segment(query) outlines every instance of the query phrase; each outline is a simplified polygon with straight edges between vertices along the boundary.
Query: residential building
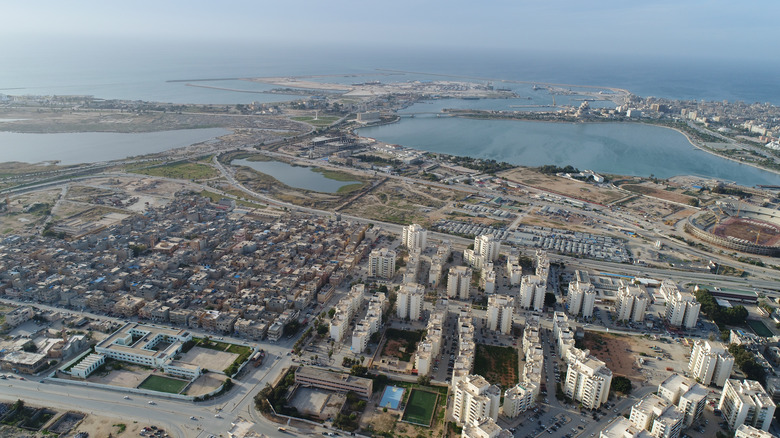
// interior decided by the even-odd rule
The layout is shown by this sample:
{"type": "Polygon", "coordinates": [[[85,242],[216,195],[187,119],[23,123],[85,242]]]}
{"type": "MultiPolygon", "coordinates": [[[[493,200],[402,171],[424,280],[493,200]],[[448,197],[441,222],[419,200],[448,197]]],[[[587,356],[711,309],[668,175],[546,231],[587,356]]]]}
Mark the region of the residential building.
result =
{"type": "Polygon", "coordinates": [[[616,311],[616,317],[618,321],[642,322],[645,316],[645,311],[647,307],[648,301],[647,295],[642,286],[626,285],[622,285],[618,290],[615,307],[616,311]]]}
{"type": "Polygon", "coordinates": [[[653,438],[653,436],[650,432],[638,427],[629,420],[621,416],[618,416],[608,424],[600,433],[599,438],[653,438]]]}
{"type": "Polygon", "coordinates": [[[605,365],[605,363],[593,356],[585,356],[584,354],[569,364],[563,390],[565,395],[579,402],[585,407],[589,409],[595,409],[601,406],[608,398],[612,377],[612,373],[605,365]]]}
{"type": "Polygon", "coordinates": [[[372,394],[373,380],[354,376],[344,373],[337,373],[309,366],[304,367],[302,366],[296,369],[295,374],[295,382],[300,385],[306,387],[312,387],[329,390],[342,393],[353,391],[358,397],[369,400],[372,394]]]}
{"type": "Polygon", "coordinates": [[[734,438],[772,438],[775,436],[770,433],[745,424],[741,424],[736,430],[735,433],[734,438]]]}
{"type": "Polygon", "coordinates": [[[524,309],[531,309],[537,311],[543,310],[546,290],[546,283],[539,277],[535,275],[528,276],[523,276],[521,281],[519,294],[520,298],[520,307],[524,309]]]}
{"type": "Polygon", "coordinates": [[[402,245],[407,248],[411,252],[415,250],[424,251],[427,246],[427,231],[418,224],[411,224],[403,227],[402,234],[402,245]]]}
{"type": "Polygon", "coordinates": [[[683,427],[683,413],[679,410],[673,404],[654,394],[648,394],[641,399],[632,407],[629,419],[633,424],[642,429],[650,431],[653,436],[657,438],[678,438],[683,427]]]}
{"type": "Polygon", "coordinates": [[[665,317],[667,321],[670,325],[675,327],[692,328],[696,326],[701,305],[691,293],[680,291],[676,284],[667,280],[663,282],[661,288],[667,290],[661,293],[667,297],[665,317]]]}
{"type": "Polygon", "coordinates": [[[415,283],[408,283],[401,286],[397,294],[396,307],[397,305],[397,316],[402,319],[419,320],[422,315],[424,292],[424,288],[422,285],[415,283]]]}
{"type": "Polygon", "coordinates": [[[368,275],[371,277],[391,278],[394,276],[396,268],[396,252],[385,248],[378,248],[371,251],[369,258],[368,275]]]}
{"type": "Polygon", "coordinates": [[[418,371],[418,375],[428,375],[431,370],[433,361],[440,353],[443,340],[444,326],[447,315],[447,308],[444,307],[431,314],[426,329],[426,337],[419,343],[416,353],[415,366],[418,371]]]}
{"type": "Polygon", "coordinates": [[[14,309],[5,313],[5,322],[9,328],[14,328],[33,318],[34,316],[34,311],[32,307],[28,306],[22,306],[14,309]]]}
{"type": "Polygon", "coordinates": [[[657,395],[668,402],[676,405],[683,414],[683,427],[688,428],[700,419],[704,411],[707,399],[708,390],[693,379],[675,373],[668,377],[659,385],[657,395]]]}
{"type": "Polygon", "coordinates": [[[535,405],[535,398],[539,388],[520,383],[504,392],[504,401],[502,407],[502,414],[507,417],[513,418],[526,411],[535,405]]]}
{"type": "Polygon", "coordinates": [[[498,331],[504,334],[509,334],[511,330],[514,312],[514,300],[512,296],[497,294],[499,295],[491,295],[488,297],[487,320],[488,328],[494,331],[498,331]]]}
{"type": "Polygon", "coordinates": [[[586,283],[578,281],[573,281],[569,283],[567,298],[568,312],[571,315],[576,316],[581,314],[584,317],[592,317],[595,303],[596,293],[595,286],[591,283],[586,283]]]}
{"type": "Polygon", "coordinates": [[[493,263],[489,263],[484,267],[483,267],[480,279],[480,285],[483,289],[486,295],[490,295],[495,293],[496,283],[496,271],[494,270],[493,263]]]}
{"type": "Polygon", "coordinates": [[[540,249],[535,252],[536,262],[535,275],[541,279],[546,289],[546,285],[549,277],[550,267],[550,262],[548,257],[546,251],[540,249]]]}
{"type": "Polygon", "coordinates": [[[690,359],[688,369],[692,377],[702,384],[707,386],[712,383],[718,386],[723,386],[730,375],[734,364],[734,357],[720,344],[706,340],[695,340],[690,359]]]}
{"type": "Polygon", "coordinates": [[[457,298],[463,300],[468,300],[470,297],[470,285],[473,273],[470,268],[463,266],[452,266],[449,271],[447,287],[447,296],[451,298],[457,298]]]}
{"type": "Polygon", "coordinates": [[[728,379],[725,383],[718,407],[721,411],[724,419],[730,429],[735,430],[741,425],[745,424],[767,432],[774,416],[776,406],[759,382],[751,380],[740,381],[736,379],[728,379]]]}
{"type": "Polygon", "coordinates": [[[484,268],[489,263],[491,263],[498,259],[501,245],[500,241],[495,236],[488,234],[484,234],[475,237],[473,249],[465,249],[463,255],[464,262],[475,268],[480,269],[484,268]]]}
{"type": "Polygon", "coordinates": [[[469,375],[458,382],[454,389],[454,397],[452,414],[454,419],[459,426],[463,426],[487,418],[491,418],[497,421],[500,399],[500,390],[496,385],[492,385],[481,376],[477,375],[469,375]]]}
{"type": "Polygon", "coordinates": [[[509,430],[503,429],[499,426],[498,426],[493,418],[486,418],[479,421],[475,421],[464,426],[462,431],[461,438],[512,438],[515,436],[509,430]]]}
{"type": "Polygon", "coordinates": [[[369,299],[367,312],[364,318],[358,323],[353,332],[351,348],[351,352],[357,354],[362,353],[366,348],[371,336],[378,331],[382,323],[382,316],[387,305],[386,295],[383,293],[377,293],[369,299]]]}

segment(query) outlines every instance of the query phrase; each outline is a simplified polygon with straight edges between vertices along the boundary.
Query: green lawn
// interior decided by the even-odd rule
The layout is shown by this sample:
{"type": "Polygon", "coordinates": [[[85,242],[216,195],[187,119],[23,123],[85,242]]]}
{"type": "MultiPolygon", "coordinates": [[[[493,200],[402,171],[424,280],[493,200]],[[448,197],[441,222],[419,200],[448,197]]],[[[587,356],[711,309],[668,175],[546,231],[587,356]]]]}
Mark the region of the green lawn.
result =
{"type": "Polygon", "coordinates": [[[411,423],[430,426],[433,414],[435,411],[438,394],[432,392],[416,389],[412,389],[412,391],[405,408],[403,416],[403,420],[411,423]]]}
{"type": "Polygon", "coordinates": [[[746,322],[750,327],[758,336],[765,337],[770,337],[774,334],[766,327],[764,323],[758,320],[752,320],[748,319],[746,322]]]}
{"type": "Polygon", "coordinates": [[[177,394],[189,383],[183,380],[175,379],[162,376],[153,375],[150,376],[140,384],[138,388],[161,392],[177,394]]]}

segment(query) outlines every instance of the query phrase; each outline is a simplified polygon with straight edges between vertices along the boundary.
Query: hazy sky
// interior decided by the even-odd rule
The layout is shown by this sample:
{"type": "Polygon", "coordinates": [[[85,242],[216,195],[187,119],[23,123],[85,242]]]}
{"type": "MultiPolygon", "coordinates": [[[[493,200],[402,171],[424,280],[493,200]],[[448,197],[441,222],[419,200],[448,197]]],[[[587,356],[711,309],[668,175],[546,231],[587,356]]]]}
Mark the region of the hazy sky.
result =
{"type": "Polygon", "coordinates": [[[436,1],[414,0],[370,1],[344,0],[206,1],[198,0],[64,1],[58,0],[28,1],[11,0],[3,3],[0,42],[20,44],[28,37],[74,36],[179,39],[242,39],[264,44],[283,42],[322,45],[356,43],[389,46],[468,47],[506,49],[512,48],[567,52],[718,57],[722,59],[778,60],[780,3],[776,0],[735,2],[719,0],[587,1],[578,0],[544,1],[501,0],[495,1],[436,1]]]}

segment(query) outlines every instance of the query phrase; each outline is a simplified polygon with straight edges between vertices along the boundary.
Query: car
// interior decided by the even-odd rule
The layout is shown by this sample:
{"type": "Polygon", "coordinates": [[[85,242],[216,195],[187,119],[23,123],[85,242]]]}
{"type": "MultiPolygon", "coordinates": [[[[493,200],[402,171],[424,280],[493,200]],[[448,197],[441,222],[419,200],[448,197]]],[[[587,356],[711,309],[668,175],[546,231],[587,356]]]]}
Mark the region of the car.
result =
{"type": "Polygon", "coordinates": [[[221,418],[223,417],[219,414],[215,414],[214,417],[217,418],[221,418]]]}
{"type": "Polygon", "coordinates": [[[192,420],[196,420],[198,419],[194,416],[190,416],[190,419],[192,420]]]}
{"type": "Polygon", "coordinates": [[[151,405],[156,405],[156,402],[150,400],[149,402],[148,400],[148,404],[151,405]]]}
{"type": "Polygon", "coordinates": [[[127,400],[131,399],[130,398],[129,396],[125,395],[123,398],[127,400]]]}
{"type": "Polygon", "coordinates": [[[39,383],[45,383],[45,380],[40,380],[39,383]]]}

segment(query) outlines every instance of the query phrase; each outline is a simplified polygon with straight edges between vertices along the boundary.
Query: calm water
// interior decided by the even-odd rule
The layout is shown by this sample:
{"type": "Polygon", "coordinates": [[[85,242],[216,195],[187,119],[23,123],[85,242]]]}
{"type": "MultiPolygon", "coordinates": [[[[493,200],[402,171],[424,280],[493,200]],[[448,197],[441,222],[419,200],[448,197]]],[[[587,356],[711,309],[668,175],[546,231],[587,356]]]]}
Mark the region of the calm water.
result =
{"type": "Polygon", "coordinates": [[[107,161],[133,156],[160,152],[210,140],[231,132],[220,128],[209,128],[142,133],[95,133],[97,132],[39,134],[0,132],[0,162],[16,161],[31,163],[53,160],[57,160],[66,165],[83,163],[107,161]]]}
{"type": "Polygon", "coordinates": [[[326,193],[336,193],[342,187],[351,184],[359,183],[359,181],[339,181],[327,178],[321,173],[313,171],[313,168],[309,167],[293,166],[283,162],[275,161],[251,161],[244,159],[240,159],[231,161],[231,165],[247,166],[257,171],[271,176],[286,185],[292,187],[326,193]]]}
{"type": "Polygon", "coordinates": [[[617,123],[598,123],[584,124],[468,119],[445,117],[419,117],[402,119],[399,123],[360,129],[359,134],[386,142],[428,151],[490,159],[526,166],[538,166],[548,164],[565,165],[570,164],[580,169],[590,169],[598,172],[666,178],[678,175],[693,175],[717,178],[750,186],[758,184],[780,184],[780,176],[715,156],[693,147],[682,134],[670,129],[639,124],[617,123]]]}

